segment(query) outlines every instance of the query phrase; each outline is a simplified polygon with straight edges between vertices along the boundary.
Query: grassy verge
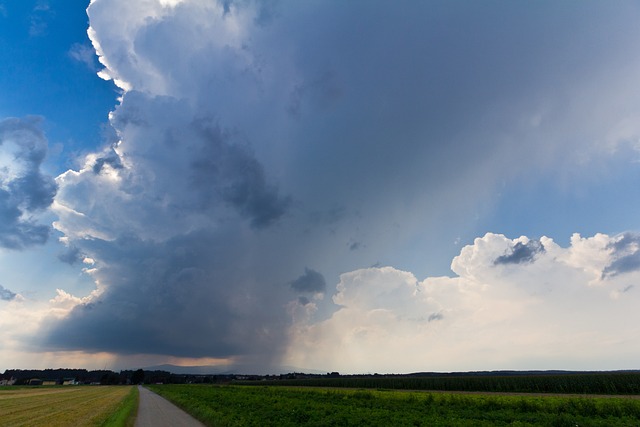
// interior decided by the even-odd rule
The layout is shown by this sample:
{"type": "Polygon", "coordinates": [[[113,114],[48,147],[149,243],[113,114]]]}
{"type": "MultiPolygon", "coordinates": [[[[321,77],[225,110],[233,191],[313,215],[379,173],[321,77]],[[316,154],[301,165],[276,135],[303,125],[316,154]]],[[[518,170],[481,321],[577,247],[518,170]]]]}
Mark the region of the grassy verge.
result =
{"type": "Polygon", "coordinates": [[[103,422],[99,425],[103,427],[132,427],[134,426],[137,414],[139,399],[139,393],[138,388],[134,386],[129,393],[120,403],[114,412],[103,422]]]}
{"type": "Polygon", "coordinates": [[[640,401],[627,398],[594,398],[475,395],[365,390],[348,390],[254,386],[161,385],[148,387],[172,401],[208,425],[223,426],[383,426],[537,426],[631,426],[640,425],[640,401]]]}

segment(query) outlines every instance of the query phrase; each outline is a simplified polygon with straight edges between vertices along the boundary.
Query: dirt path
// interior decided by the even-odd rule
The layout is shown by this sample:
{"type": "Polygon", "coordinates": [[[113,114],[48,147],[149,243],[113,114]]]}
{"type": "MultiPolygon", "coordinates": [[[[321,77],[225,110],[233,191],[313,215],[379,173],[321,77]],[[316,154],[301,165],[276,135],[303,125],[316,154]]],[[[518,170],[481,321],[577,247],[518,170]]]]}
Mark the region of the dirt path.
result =
{"type": "Polygon", "coordinates": [[[139,405],[137,418],[134,427],[205,427],[203,424],[167,400],[143,387],[138,386],[139,392],[139,405]]]}

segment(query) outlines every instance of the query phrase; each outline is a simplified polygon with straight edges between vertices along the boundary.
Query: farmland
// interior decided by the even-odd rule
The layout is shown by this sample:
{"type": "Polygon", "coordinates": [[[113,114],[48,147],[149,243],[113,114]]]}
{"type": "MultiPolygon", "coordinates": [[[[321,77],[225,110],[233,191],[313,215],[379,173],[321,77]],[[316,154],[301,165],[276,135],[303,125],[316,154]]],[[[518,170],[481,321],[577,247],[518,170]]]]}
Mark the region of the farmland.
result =
{"type": "Polygon", "coordinates": [[[352,376],[342,376],[334,378],[283,379],[268,381],[253,381],[241,382],[246,384],[303,386],[318,387],[370,388],[377,389],[410,390],[469,391],[513,393],[566,393],[573,394],[640,395],[640,372],[618,372],[594,373],[538,374],[516,374],[498,375],[490,373],[479,373],[394,375],[352,376]]]}
{"type": "Polygon", "coordinates": [[[0,425],[5,426],[106,426],[126,425],[126,421],[130,412],[135,410],[137,403],[137,388],[125,386],[61,386],[41,387],[0,387],[0,425]]]}
{"type": "Polygon", "coordinates": [[[468,425],[485,426],[537,426],[541,425],[558,426],[628,426],[640,424],[640,400],[628,398],[599,398],[552,396],[520,396],[418,392],[364,389],[330,389],[322,388],[258,386],[162,385],[155,385],[148,388],[167,398],[209,425],[238,426],[348,426],[352,425],[385,426],[464,426],[468,425]]]}

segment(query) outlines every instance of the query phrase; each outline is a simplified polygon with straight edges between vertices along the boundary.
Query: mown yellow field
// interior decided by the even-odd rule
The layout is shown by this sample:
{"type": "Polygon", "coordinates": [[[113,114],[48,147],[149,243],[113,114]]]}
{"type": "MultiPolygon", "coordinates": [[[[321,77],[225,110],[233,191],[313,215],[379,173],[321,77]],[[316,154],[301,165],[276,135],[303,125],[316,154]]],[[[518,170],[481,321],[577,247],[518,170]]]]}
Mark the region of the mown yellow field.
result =
{"type": "Polygon", "coordinates": [[[131,387],[127,386],[56,386],[52,387],[15,388],[11,387],[0,388],[0,426],[48,426],[55,427],[78,426],[95,426],[100,425],[115,411],[119,404],[131,391],[131,387]]]}

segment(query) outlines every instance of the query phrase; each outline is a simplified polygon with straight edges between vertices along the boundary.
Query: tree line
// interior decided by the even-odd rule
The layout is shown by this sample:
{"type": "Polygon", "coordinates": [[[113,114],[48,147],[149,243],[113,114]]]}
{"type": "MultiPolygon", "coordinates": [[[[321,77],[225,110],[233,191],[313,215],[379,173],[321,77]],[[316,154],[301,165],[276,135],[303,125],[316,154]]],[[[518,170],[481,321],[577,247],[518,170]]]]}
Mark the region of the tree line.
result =
{"type": "MultiPolygon", "coordinates": [[[[66,380],[73,379],[78,384],[124,385],[133,384],[156,384],[160,383],[167,384],[212,383],[227,383],[240,377],[234,374],[206,375],[197,375],[175,374],[167,371],[157,370],[122,370],[118,372],[110,370],[94,370],[59,368],[55,369],[33,370],[7,369],[0,376],[0,381],[4,381],[4,384],[17,385],[29,385],[32,380],[37,379],[49,383],[64,384],[66,380]]],[[[246,379],[256,379],[255,375],[249,377],[241,376],[246,379]]]]}

